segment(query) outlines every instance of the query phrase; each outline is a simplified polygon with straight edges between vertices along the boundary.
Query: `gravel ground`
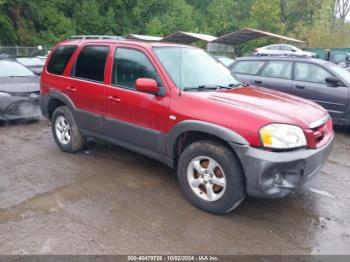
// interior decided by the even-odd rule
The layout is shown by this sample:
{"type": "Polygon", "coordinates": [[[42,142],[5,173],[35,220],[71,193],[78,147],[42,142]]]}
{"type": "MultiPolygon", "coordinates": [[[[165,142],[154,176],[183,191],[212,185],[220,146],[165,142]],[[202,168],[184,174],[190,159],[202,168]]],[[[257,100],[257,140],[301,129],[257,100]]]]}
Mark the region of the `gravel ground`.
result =
{"type": "Polygon", "coordinates": [[[195,208],[186,201],[179,189],[174,171],[157,162],[137,154],[103,143],[98,143],[88,151],[77,154],[62,153],[54,143],[47,121],[43,120],[38,123],[0,125],[0,254],[265,254],[350,254],[350,130],[337,130],[335,147],[321,174],[316,177],[297,192],[284,199],[272,200],[264,200],[249,198],[234,212],[224,216],[211,215],[195,208]]]}

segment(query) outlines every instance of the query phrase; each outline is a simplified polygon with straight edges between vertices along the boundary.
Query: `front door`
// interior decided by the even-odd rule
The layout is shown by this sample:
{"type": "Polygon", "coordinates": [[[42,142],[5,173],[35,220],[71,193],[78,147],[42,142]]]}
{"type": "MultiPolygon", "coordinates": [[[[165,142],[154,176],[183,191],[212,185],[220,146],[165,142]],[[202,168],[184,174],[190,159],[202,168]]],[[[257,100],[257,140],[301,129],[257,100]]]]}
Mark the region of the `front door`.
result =
{"type": "Polygon", "coordinates": [[[294,94],[311,100],[321,105],[329,112],[332,117],[337,118],[343,118],[345,113],[348,101],[348,87],[342,86],[334,87],[327,85],[325,79],[328,77],[334,77],[334,75],[324,68],[318,65],[310,63],[302,62],[295,62],[295,73],[294,80],[292,85],[292,89],[294,94]]]}
{"type": "Polygon", "coordinates": [[[117,47],[115,51],[112,74],[111,75],[111,83],[106,91],[108,116],[105,121],[105,129],[106,135],[113,138],[137,147],[142,149],[160,153],[164,150],[162,141],[168,119],[168,111],[170,95],[163,83],[151,58],[142,49],[125,47],[117,47]],[[135,85],[135,81],[139,78],[150,78],[155,79],[164,92],[158,95],[144,93],[136,90],[135,85]]]}

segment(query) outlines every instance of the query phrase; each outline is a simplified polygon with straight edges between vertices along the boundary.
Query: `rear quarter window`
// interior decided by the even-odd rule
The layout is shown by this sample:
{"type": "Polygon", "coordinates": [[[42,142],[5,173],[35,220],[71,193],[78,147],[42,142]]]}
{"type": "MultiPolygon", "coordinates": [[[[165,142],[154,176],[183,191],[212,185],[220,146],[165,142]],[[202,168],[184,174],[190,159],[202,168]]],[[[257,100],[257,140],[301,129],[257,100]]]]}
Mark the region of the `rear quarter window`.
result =
{"type": "Polygon", "coordinates": [[[243,74],[255,75],[259,72],[260,68],[264,65],[265,61],[238,61],[233,67],[231,71],[234,73],[243,74]]]}
{"type": "Polygon", "coordinates": [[[48,64],[47,69],[48,72],[53,74],[62,75],[65,69],[65,68],[74,52],[76,51],[77,46],[58,46],[54,51],[48,64]]]}

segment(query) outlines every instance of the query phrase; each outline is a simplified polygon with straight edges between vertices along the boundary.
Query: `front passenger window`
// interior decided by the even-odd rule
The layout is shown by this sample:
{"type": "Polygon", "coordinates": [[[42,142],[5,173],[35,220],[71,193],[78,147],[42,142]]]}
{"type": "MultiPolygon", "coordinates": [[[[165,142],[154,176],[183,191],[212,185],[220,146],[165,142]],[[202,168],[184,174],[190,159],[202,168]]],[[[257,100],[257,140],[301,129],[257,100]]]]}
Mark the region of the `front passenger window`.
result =
{"type": "Polygon", "coordinates": [[[327,71],[321,67],[317,65],[309,63],[305,63],[297,62],[295,66],[295,80],[299,81],[316,83],[325,84],[326,84],[325,78],[326,79],[328,77],[332,77],[332,75],[327,71]]]}
{"type": "Polygon", "coordinates": [[[113,75],[112,84],[115,85],[132,89],[136,89],[135,83],[138,78],[150,78],[156,80],[158,84],[158,86],[162,86],[161,81],[155,69],[145,54],[140,51],[124,48],[118,48],[115,55],[114,62],[113,75]]]}

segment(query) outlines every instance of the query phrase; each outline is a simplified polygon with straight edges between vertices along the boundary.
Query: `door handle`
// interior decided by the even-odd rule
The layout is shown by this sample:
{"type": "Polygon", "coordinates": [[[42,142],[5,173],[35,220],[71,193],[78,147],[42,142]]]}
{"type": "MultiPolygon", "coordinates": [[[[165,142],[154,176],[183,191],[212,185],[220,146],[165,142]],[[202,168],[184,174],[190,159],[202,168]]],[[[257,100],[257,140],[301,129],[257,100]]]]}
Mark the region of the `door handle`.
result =
{"type": "Polygon", "coordinates": [[[119,97],[115,96],[108,96],[108,99],[113,102],[121,102],[121,99],[119,97]]]}
{"type": "Polygon", "coordinates": [[[75,92],[78,90],[76,88],[72,87],[67,87],[66,90],[70,92],[75,92]]]}
{"type": "Polygon", "coordinates": [[[258,84],[262,84],[262,81],[260,80],[254,80],[254,83],[258,84]]]}
{"type": "Polygon", "coordinates": [[[305,86],[299,85],[294,86],[299,89],[305,89],[305,86]]]}

